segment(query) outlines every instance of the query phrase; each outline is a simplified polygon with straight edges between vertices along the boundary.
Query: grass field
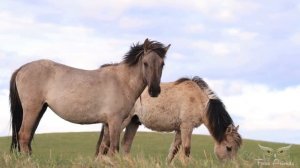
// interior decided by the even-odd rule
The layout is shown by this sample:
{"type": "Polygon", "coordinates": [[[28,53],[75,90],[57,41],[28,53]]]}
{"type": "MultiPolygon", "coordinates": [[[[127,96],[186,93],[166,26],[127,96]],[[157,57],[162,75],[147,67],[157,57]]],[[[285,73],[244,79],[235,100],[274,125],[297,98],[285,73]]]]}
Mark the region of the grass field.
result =
{"type": "MultiPolygon", "coordinates": [[[[95,161],[94,157],[95,147],[98,137],[98,133],[90,132],[83,133],[64,133],[42,134],[37,134],[32,144],[33,152],[32,157],[22,156],[9,153],[10,137],[4,137],[0,138],[0,167],[74,167],[187,167],[256,167],[260,167],[255,159],[263,158],[263,153],[258,147],[259,144],[277,149],[279,147],[286,146],[287,144],[274,143],[268,142],[248,140],[243,140],[243,145],[240,151],[237,160],[223,164],[217,161],[213,153],[213,139],[209,136],[197,135],[193,135],[191,153],[192,158],[187,165],[183,165],[180,161],[180,157],[175,159],[174,163],[170,165],[165,164],[165,159],[167,155],[169,147],[173,139],[173,134],[169,133],[149,133],[139,132],[135,139],[130,157],[125,157],[122,155],[118,155],[113,158],[104,158],[99,161],[95,161]]],[[[298,167],[300,164],[300,145],[293,145],[289,151],[289,162],[295,166],[283,165],[276,165],[272,167],[298,167]]]]}

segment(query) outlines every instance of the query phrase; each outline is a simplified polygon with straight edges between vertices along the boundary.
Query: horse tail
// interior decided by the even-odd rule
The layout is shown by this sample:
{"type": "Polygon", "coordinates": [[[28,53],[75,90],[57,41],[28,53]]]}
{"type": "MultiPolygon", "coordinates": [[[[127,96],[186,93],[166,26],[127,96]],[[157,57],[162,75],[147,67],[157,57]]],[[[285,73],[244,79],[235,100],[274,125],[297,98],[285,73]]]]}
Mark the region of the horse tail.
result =
{"type": "Polygon", "coordinates": [[[206,82],[201,78],[197,76],[196,76],[191,79],[206,93],[207,97],[208,95],[209,100],[206,107],[206,116],[208,119],[208,128],[210,132],[217,142],[221,142],[223,140],[227,127],[231,124],[233,124],[233,121],[226,109],[225,106],[220,98],[211,90],[206,82]]]}
{"type": "Polygon", "coordinates": [[[10,82],[10,91],[9,95],[10,103],[11,121],[12,131],[12,138],[10,150],[12,152],[17,149],[20,150],[19,144],[19,140],[18,133],[20,129],[22,122],[23,113],[23,109],[21,103],[19,95],[17,88],[16,81],[16,77],[21,68],[19,68],[13,73],[10,82]]]}

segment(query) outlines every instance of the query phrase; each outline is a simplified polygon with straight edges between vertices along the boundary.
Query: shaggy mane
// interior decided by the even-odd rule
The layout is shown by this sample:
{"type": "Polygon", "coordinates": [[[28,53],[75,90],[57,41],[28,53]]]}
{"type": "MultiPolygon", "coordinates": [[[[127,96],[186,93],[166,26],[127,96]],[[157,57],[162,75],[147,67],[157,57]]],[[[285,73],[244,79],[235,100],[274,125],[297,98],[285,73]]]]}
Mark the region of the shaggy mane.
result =
{"type": "MultiPolygon", "coordinates": [[[[142,57],[144,53],[144,49],[143,44],[136,43],[131,46],[130,49],[125,55],[123,59],[125,63],[126,63],[130,66],[137,64],[137,63],[141,57],[142,57]]],[[[157,53],[160,57],[164,59],[165,57],[166,52],[164,48],[166,47],[161,43],[156,41],[149,41],[149,45],[147,46],[148,50],[151,50],[157,53]]]]}

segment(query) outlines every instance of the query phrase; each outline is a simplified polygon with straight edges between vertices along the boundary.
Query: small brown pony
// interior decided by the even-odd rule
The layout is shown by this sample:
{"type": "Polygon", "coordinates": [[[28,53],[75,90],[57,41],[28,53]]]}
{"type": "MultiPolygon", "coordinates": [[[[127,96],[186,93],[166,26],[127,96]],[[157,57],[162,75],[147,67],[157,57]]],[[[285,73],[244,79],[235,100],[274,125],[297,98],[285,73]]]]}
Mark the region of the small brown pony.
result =
{"type": "MultiPolygon", "coordinates": [[[[218,159],[222,160],[229,159],[233,159],[236,155],[239,148],[242,143],[242,139],[238,131],[238,126],[235,127],[231,118],[222,102],[208,86],[206,82],[197,76],[192,79],[183,78],[171,83],[161,83],[161,94],[156,98],[151,98],[144,91],[141,95],[141,100],[138,99],[133,109],[129,118],[123,123],[123,127],[127,126],[122,142],[122,145],[125,153],[129,153],[135,135],[138,128],[141,123],[150,129],[157,131],[164,131],[168,132],[175,131],[175,137],[173,142],[171,145],[167,159],[169,163],[171,162],[181,146],[183,147],[183,150],[186,157],[190,156],[191,139],[193,128],[200,126],[203,123],[208,129],[215,141],[215,146],[214,151],[218,159]]],[[[107,127],[105,124],[102,129],[103,138],[100,150],[101,154],[106,154],[109,144],[109,140],[107,127]]]]}
{"type": "Polygon", "coordinates": [[[54,111],[57,115],[66,120],[74,123],[83,124],[103,123],[107,124],[109,129],[111,142],[109,153],[112,154],[119,150],[119,144],[121,128],[122,123],[128,116],[137,99],[148,85],[148,93],[153,97],[157,97],[160,93],[160,81],[166,53],[170,45],[166,47],[162,44],[158,42],[146,39],[142,45],[138,43],[132,46],[129,52],[124,56],[124,60],[117,64],[106,65],[101,68],[94,70],[83,70],[74,68],[48,60],[40,60],[29,63],[22,66],[13,73],[10,84],[10,96],[12,124],[12,136],[11,151],[16,150],[30,154],[31,152],[31,141],[41,118],[48,107],[54,111]]]}

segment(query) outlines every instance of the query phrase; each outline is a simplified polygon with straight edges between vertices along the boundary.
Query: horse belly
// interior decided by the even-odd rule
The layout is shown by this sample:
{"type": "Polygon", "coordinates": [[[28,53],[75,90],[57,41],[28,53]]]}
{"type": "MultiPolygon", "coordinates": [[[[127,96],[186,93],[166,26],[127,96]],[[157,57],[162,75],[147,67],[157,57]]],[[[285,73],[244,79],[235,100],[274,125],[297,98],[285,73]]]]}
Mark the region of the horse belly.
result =
{"type": "Polygon", "coordinates": [[[146,127],[152,130],[159,131],[163,131],[170,132],[179,129],[180,123],[179,119],[177,116],[163,115],[157,115],[151,112],[147,113],[144,114],[146,115],[139,116],[139,118],[142,124],[146,127]]]}
{"type": "Polygon", "coordinates": [[[175,130],[179,129],[176,124],[175,124],[171,122],[167,122],[163,121],[161,122],[155,122],[149,123],[145,122],[142,124],[146,125],[144,126],[152,130],[156,131],[160,131],[171,132],[175,130]]]}
{"type": "Polygon", "coordinates": [[[106,121],[106,117],[105,113],[100,111],[101,109],[96,105],[92,103],[80,104],[72,102],[68,103],[66,100],[62,102],[64,103],[58,103],[56,100],[56,103],[50,103],[48,104],[51,110],[57,114],[57,115],[66,120],[73,123],[84,124],[102,123],[106,121]]]}

